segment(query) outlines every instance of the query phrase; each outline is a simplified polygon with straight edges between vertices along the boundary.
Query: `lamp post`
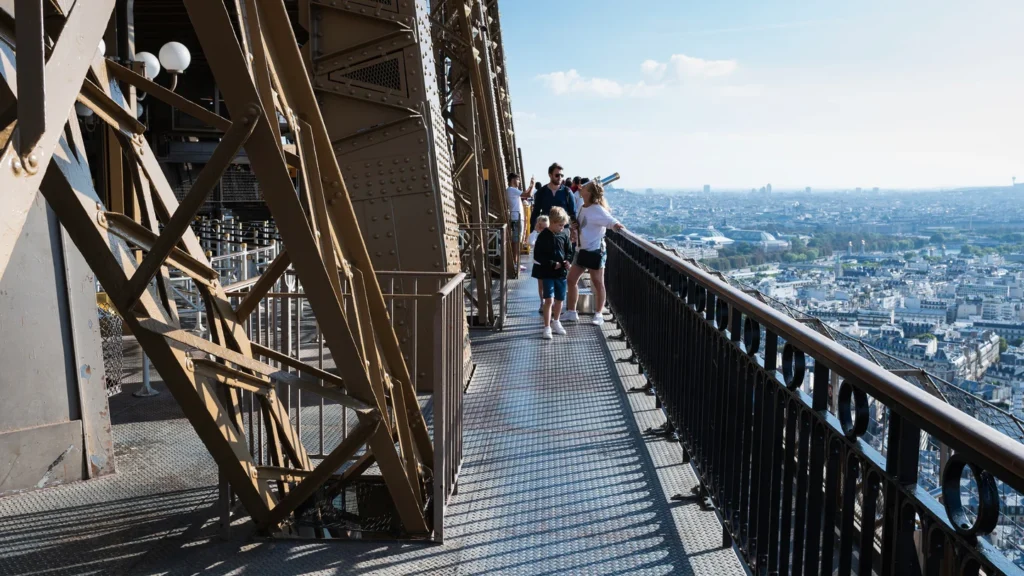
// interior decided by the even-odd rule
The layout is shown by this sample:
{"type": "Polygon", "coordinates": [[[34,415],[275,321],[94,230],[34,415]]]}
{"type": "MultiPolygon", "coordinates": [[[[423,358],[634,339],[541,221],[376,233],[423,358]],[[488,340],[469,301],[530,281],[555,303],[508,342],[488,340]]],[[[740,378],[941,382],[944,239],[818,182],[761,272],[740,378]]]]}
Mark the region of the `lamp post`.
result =
{"type": "MultiPolygon", "coordinates": [[[[191,62],[191,54],[187,47],[180,42],[172,41],[165,44],[160,48],[158,57],[150,52],[139,52],[135,54],[134,61],[144,63],[144,74],[147,79],[155,81],[161,70],[166,70],[171,76],[171,83],[168,90],[174,91],[177,86],[178,76],[186,70],[191,62]]],[[[144,95],[138,99],[144,99],[144,95]]]]}
{"type": "Polygon", "coordinates": [[[172,77],[172,82],[170,90],[174,91],[177,85],[178,75],[184,72],[190,64],[191,60],[191,55],[187,47],[178,42],[172,41],[163,45],[159,52],[159,61],[163,67],[172,77]]]}

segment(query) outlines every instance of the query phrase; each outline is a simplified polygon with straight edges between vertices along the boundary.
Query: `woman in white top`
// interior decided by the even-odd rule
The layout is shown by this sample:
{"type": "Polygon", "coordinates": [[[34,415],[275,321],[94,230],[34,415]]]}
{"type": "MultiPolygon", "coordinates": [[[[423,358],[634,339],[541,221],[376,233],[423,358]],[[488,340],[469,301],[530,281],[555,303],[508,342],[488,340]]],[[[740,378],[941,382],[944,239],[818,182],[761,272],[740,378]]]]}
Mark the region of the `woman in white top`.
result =
{"type": "Polygon", "coordinates": [[[605,300],[604,269],[606,258],[604,242],[605,233],[608,229],[621,230],[624,226],[610,214],[603,186],[595,179],[580,187],[580,191],[583,201],[583,206],[579,208],[577,217],[579,246],[568,276],[567,312],[563,313],[562,320],[567,321],[579,320],[575,309],[578,298],[578,282],[584,271],[589,270],[592,284],[595,307],[595,314],[592,323],[600,326],[604,321],[602,313],[605,300]]]}

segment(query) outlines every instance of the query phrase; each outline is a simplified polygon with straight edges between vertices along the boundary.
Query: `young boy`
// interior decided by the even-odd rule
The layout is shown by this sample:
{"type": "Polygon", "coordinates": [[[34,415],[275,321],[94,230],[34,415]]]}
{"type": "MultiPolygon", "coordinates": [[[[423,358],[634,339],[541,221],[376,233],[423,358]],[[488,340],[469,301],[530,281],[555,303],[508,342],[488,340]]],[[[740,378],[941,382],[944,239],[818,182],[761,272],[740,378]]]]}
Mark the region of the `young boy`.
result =
{"type": "Polygon", "coordinates": [[[543,309],[544,326],[542,338],[552,340],[552,332],[561,335],[567,334],[559,320],[567,289],[567,275],[570,263],[573,259],[573,251],[568,232],[565,228],[569,221],[569,214],[560,207],[553,207],[549,214],[549,226],[538,235],[534,251],[532,276],[542,280],[543,290],[543,309]]]}
{"type": "MultiPolygon", "coordinates": [[[[549,217],[545,215],[541,215],[536,220],[534,231],[529,234],[528,241],[531,254],[533,254],[535,249],[535,245],[540,232],[548,228],[549,222],[549,217]]],[[[537,313],[543,314],[543,305],[544,297],[543,280],[538,278],[537,282],[540,301],[540,306],[537,313]]]]}

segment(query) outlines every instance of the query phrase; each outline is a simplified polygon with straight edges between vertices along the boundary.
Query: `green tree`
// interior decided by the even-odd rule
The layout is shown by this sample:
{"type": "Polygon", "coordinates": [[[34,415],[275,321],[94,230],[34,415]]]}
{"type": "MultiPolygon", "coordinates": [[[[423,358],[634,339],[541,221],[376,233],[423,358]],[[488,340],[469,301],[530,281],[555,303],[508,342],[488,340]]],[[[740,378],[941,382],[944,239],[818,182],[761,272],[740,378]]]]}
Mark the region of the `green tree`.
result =
{"type": "Polygon", "coordinates": [[[916,252],[908,251],[903,254],[903,258],[908,261],[912,260],[916,256],[916,252]]]}
{"type": "Polygon", "coordinates": [[[945,237],[941,232],[937,232],[932,235],[930,239],[931,243],[936,244],[941,244],[945,242],[945,237]]]}
{"type": "Polygon", "coordinates": [[[1006,339],[1002,337],[1000,337],[999,342],[999,347],[1000,353],[1004,353],[1008,350],[1009,345],[1006,339]]]}

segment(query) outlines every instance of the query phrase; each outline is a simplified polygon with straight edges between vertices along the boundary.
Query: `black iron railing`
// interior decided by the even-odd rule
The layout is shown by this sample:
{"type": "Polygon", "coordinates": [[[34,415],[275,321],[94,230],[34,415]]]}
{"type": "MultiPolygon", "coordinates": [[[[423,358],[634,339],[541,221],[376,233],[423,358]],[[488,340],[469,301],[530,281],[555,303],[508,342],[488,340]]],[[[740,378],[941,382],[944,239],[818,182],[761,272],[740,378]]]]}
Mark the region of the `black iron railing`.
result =
{"type": "Polygon", "coordinates": [[[754,574],[977,574],[1022,573],[988,538],[1009,519],[1001,518],[998,482],[1019,493],[1024,491],[1024,446],[817,333],[709,273],[628,232],[610,235],[607,274],[608,295],[618,324],[651,383],[701,483],[701,490],[722,520],[726,545],[733,542],[754,574]],[[939,498],[932,497],[919,481],[923,435],[953,451],[942,463],[939,498]],[[881,451],[862,438],[869,428],[868,395],[884,407],[887,424],[881,451]],[[965,471],[974,479],[976,496],[964,499],[961,487],[965,471]]]}

